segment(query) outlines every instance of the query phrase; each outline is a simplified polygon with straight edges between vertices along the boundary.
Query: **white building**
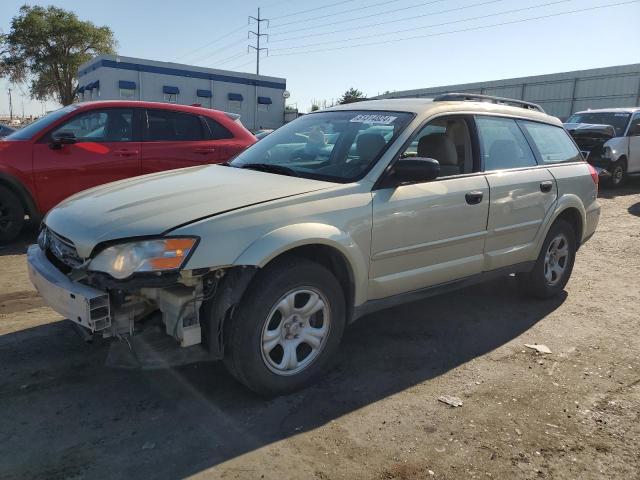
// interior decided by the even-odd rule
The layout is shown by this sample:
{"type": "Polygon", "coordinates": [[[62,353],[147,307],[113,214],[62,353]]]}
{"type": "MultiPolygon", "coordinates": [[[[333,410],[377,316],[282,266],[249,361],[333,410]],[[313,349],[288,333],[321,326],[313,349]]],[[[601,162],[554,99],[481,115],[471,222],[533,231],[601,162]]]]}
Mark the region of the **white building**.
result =
{"type": "Polygon", "coordinates": [[[547,113],[565,119],[576,111],[599,108],[626,107],[640,106],[640,64],[625,65],[517,78],[407,90],[388,93],[376,98],[433,97],[440,94],[453,92],[462,93],[473,93],[499,96],[529,101],[540,104],[547,113]]]}
{"type": "Polygon", "coordinates": [[[284,123],[284,116],[286,80],[281,78],[199,67],[173,63],[110,55],[100,55],[81,65],[78,74],[79,81],[78,96],[80,101],[97,100],[115,100],[120,99],[167,102],[188,105],[196,105],[240,114],[242,123],[248,128],[277,128],[284,123]]]}

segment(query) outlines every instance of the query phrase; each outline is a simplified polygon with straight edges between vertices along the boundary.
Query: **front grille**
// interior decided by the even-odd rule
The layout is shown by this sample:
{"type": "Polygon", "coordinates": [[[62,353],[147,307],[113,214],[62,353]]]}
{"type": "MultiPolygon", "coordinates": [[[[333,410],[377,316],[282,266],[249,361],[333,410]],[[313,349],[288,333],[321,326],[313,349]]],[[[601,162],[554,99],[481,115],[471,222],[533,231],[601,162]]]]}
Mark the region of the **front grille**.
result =
{"type": "Polygon", "coordinates": [[[78,254],[73,242],[45,227],[45,231],[41,233],[42,238],[39,242],[41,247],[46,252],[48,257],[53,257],[59,262],[72,269],[80,267],[85,262],[78,254]]]}

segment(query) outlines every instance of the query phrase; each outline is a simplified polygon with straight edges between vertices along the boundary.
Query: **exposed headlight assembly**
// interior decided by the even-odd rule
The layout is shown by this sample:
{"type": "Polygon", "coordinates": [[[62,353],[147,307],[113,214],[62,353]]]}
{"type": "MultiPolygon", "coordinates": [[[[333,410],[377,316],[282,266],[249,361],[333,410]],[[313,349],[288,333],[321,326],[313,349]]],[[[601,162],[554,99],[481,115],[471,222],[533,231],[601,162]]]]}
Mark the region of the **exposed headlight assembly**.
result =
{"type": "Polygon", "coordinates": [[[197,238],[165,238],[113,245],[101,251],[91,262],[87,269],[91,271],[97,271],[106,273],[119,280],[125,279],[135,273],[175,271],[181,268],[196,244],[197,238]]]}

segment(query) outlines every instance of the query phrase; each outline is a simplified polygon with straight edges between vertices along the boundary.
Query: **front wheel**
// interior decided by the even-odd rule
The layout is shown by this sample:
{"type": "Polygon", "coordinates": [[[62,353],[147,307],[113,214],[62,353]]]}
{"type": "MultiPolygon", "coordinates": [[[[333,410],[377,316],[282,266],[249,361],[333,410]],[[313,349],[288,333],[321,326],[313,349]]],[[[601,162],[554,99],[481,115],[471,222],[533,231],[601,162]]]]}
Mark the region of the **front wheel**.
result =
{"type": "Polygon", "coordinates": [[[611,165],[610,170],[611,176],[608,183],[610,187],[615,188],[621,187],[625,180],[626,176],[626,164],[623,160],[619,160],[611,165]]]}
{"type": "Polygon", "coordinates": [[[25,215],[24,208],[20,200],[12,191],[5,187],[0,186],[0,243],[7,243],[12,241],[18,236],[22,229],[25,221],[24,217],[25,215]]]}
{"type": "Polygon", "coordinates": [[[551,227],[546,237],[539,255],[533,268],[530,272],[518,274],[518,282],[520,290],[526,295],[541,298],[548,298],[556,295],[564,289],[571,275],[575,259],[576,247],[576,235],[572,226],[566,221],[559,219],[551,227]]]}
{"type": "Polygon", "coordinates": [[[318,264],[304,259],[292,257],[274,263],[258,273],[245,295],[230,325],[225,346],[225,363],[229,371],[241,382],[255,392],[266,395],[277,395],[300,389],[312,382],[327,366],[336,354],[345,327],[345,299],[339,283],[330,271],[318,264]]]}

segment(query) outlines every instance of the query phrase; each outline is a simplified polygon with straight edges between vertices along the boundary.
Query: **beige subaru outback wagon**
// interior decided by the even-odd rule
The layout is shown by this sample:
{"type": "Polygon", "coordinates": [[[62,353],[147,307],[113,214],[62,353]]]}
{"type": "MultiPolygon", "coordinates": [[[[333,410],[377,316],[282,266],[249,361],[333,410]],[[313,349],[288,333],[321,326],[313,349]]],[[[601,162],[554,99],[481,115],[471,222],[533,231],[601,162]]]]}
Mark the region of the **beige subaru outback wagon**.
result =
{"type": "Polygon", "coordinates": [[[597,199],[597,173],[586,162],[558,119],[545,114],[539,106],[521,101],[473,95],[449,94],[432,99],[397,99],[365,101],[305,115],[275,131],[222,166],[201,166],[138,177],[90,189],[63,201],[45,217],[37,244],[28,249],[30,279],[48,304],[89,334],[130,340],[144,333],[152,318],[176,347],[221,359],[238,380],[260,394],[275,395],[301,388],[325,370],[337,351],[345,326],[370,312],[496,276],[515,273],[524,292],[542,298],[558,294],[570,278],[577,250],[594,232],[601,212],[597,199]]]}

